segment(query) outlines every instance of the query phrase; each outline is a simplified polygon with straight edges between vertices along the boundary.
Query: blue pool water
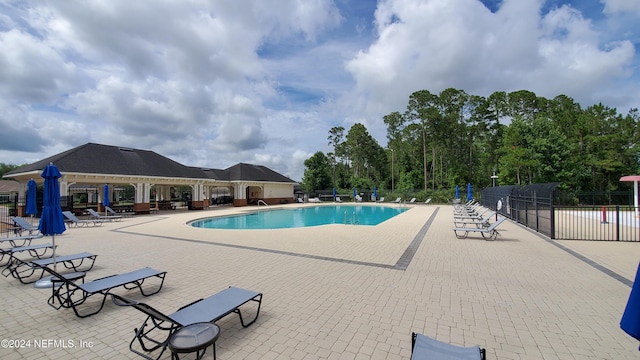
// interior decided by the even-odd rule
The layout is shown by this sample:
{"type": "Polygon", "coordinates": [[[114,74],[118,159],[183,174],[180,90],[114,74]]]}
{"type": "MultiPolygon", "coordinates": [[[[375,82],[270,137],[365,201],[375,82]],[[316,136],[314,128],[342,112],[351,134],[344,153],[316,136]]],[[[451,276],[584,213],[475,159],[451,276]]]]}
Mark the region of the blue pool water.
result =
{"type": "Polygon", "coordinates": [[[291,228],[336,224],[377,225],[407,210],[407,208],[376,206],[358,206],[340,205],[332,206],[326,206],[304,207],[292,209],[285,209],[258,211],[253,213],[229,216],[215,217],[197,220],[190,223],[191,226],[204,228],[225,229],[268,229],[291,228]]]}

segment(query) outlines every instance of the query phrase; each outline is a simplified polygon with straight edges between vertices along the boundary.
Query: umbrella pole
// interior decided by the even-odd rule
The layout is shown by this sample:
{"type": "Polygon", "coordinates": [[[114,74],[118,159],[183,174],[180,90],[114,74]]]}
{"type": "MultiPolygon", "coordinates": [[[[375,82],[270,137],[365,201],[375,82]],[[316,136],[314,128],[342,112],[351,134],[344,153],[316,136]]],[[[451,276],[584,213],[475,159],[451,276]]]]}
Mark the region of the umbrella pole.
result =
{"type": "Polygon", "coordinates": [[[55,234],[52,235],[53,253],[53,262],[54,272],[58,273],[57,272],[56,253],[56,247],[55,238],[55,234]]]}

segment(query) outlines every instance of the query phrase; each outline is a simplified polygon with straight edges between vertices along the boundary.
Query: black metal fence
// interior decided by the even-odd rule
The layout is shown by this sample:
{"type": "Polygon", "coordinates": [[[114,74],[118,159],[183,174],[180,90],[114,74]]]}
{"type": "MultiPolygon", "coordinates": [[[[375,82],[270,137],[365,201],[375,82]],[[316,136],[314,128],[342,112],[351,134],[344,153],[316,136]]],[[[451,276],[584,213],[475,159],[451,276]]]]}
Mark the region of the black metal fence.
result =
{"type": "Polygon", "coordinates": [[[566,193],[555,192],[556,187],[561,183],[547,183],[522,186],[506,186],[486,188],[482,191],[481,200],[482,205],[493,210],[506,217],[553,239],[564,240],[582,240],[627,241],[640,242],[640,224],[639,209],[628,205],[609,205],[614,198],[624,204],[629,202],[628,192],[610,193],[591,193],[573,194],[568,198],[566,193]],[[606,205],[567,205],[567,199],[571,199],[570,203],[603,203],[606,205]]]}
{"type": "MultiPolygon", "coordinates": [[[[0,232],[0,236],[8,236],[15,232],[14,225],[11,217],[20,215],[17,209],[26,207],[26,197],[20,197],[16,195],[0,202],[0,232]]],[[[61,196],[60,204],[63,211],[73,211],[73,195],[61,196]]],[[[38,209],[38,213],[34,215],[34,218],[39,219],[42,209],[42,198],[41,196],[37,198],[36,208],[38,209]]]]}
{"type": "Polygon", "coordinates": [[[561,206],[555,207],[555,234],[554,239],[563,240],[593,240],[616,241],[640,241],[640,229],[639,224],[638,209],[632,206],[621,206],[561,206]]]}

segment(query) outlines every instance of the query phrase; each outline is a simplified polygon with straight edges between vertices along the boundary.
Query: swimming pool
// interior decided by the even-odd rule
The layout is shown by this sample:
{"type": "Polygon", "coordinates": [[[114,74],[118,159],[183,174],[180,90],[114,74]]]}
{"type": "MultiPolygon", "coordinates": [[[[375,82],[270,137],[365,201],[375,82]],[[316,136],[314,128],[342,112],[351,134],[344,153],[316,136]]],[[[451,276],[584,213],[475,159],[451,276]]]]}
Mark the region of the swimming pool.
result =
{"type": "Polygon", "coordinates": [[[407,210],[406,208],[382,206],[350,205],[322,205],[324,206],[305,207],[290,209],[284,209],[257,211],[252,213],[228,216],[214,217],[196,220],[188,224],[195,227],[217,229],[273,229],[307,227],[334,224],[377,225],[407,210]]]}

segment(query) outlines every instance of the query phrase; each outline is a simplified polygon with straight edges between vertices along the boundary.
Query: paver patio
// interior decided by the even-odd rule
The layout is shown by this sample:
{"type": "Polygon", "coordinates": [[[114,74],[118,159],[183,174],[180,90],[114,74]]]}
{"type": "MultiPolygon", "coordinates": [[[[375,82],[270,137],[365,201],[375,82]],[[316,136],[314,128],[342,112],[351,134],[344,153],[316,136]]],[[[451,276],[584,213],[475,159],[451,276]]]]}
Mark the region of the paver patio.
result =
{"type": "MultiPolygon", "coordinates": [[[[87,280],[148,266],[168,272],[162,292],[147,298],[120,289],[117,293],[137,299],[169,313],[186,304],[232,285],[264,293],[259,321],[244,329],[234,314],[218,322],[222,332],[216,344],[218,359],[410,359],[412,330],[444,341],[462,345],[477,344],[487,349],[487,359],[639,359],[638,343],[618,328],[640,257],[640,243],[552,241],[508,221],[500,226],[501,234],[496,241],[485,241],[479,235],[457,240],[452,230],[453,207],[446,205],[415,205],[410,210],[375,227],[344,225],[272,230],[217,230],[193,228],[185,223],[196,218],[255,210],[247,208],[222,208],[191,212],[169,211],[131,218],[94,228],[72,228],[56,238],[59,255],[87,251],[98,254],[94,269],[88,273],[87,280]]],[[[0,279],[1,325],[2,339],[30,341],[30,347],[17,348],[0,347],[0,359],[139,358],[127,349],[135,328],[143,322],[145,316],[133,309],[118,307],[109,302],[101,312],[87,319],[76,318],[71,310],[53,310],[46,302],[51,290],[35,289],[10,277],[0,279]]]]}

